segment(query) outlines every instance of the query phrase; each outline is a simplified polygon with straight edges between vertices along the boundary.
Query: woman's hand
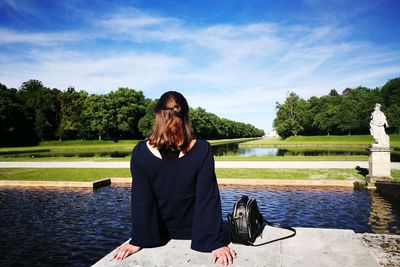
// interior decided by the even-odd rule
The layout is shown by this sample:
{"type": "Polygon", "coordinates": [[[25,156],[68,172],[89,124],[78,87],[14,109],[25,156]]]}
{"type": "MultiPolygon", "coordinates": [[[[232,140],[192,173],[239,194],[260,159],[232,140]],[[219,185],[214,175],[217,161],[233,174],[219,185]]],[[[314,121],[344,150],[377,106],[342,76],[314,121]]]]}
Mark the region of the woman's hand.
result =
{"type": "Polygon", "coordinates": [[[113,254],[113,259],[118,260],[122,260],[129,256],[130,255],[135,253],[142,249],[141,248],[130,244],[129,243],[125,243],[118,247],[117,248],[113,254]]]}
{"type": "Polygon", "coordinates": [[[222,247],[213,251],[212,252],[212,259],[214,264],[219,258],[219,262],[224,266],[227,266],[233,263],[233,258],[236,258],[236,252],[232,249],[227,246],[223,246],[225,247],[222,247]]]}

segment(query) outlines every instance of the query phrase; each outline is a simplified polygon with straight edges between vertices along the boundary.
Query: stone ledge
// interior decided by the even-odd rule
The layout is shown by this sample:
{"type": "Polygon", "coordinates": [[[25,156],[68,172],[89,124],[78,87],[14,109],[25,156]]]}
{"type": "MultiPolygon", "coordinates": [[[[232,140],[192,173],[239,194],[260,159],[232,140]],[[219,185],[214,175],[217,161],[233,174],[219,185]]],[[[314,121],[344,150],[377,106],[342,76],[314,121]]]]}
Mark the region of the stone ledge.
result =
{"type": "MultiPolygon", "coordinates": [[[[269,179],[251,179],[229,178],[220,178],[217,179],[219,186],[256,187],[265,187],[269,186],[274,187],[314,187],[319,188],[336,187],[352,189],[354,188],[354,181],[321,180],[291,180],[269,179]]],[[[91,182],[60,181],[20,181],[0,180],[0,186],[36,187],[51,187],[74,188],[92,188],[94,189],[113,184],[126,185],[132,185],[132,178],[107,178],[91,182]]]]}
{"type": "MultiPolygon", "coordinates": [[[[217,181],[220,186],[239,186],[262,187],[268,186],[287,187],[292,187],[290,186],[299,187],[336,187],[347,188],[351,189],[354,188],[354,181],[328,180],[293,180],[271,179],[252,179],[230,178],[218,178],[217,181]]],[[[125,184],[127,185],[132,183],[132,178],[110,178],[112,184],[125,184]]]]}
{"type": "Polygon", "coordinates": [[[357,234],[362,240],[364,244],[371,253],[377,260],[382,266],[400,266],[400,235],[390,234],[377,234],[365,233],[363,234],[357,234]]]}
{"type": "Polygon", "coordinates": [[[218,179],[218,184],[220,185],[233,186],[237,185],[242,186],[240,185],[249,186],[285,186],[292,187],[290,186],[297,187],[333,187],[354,188],[354,181],[348,181],[326,180],[291,180],[269,179],[226,179],[218,179]]]}
{"type": "MultiPolygon", "coordinates": [[[[360,238],[351,230],[347,230],[308,228],[296,228],[297,232],[297,236],[287,239],[274,242],[258,247],[252,247],[235,244],[230,245],[237,253],[237,259],[234,260],[233,266],[281,266],[285,267],[300,266],[315,266],[338,267],[352,266],[375,267],[379,266],[377,261],[363,244],[360,238]]],[[[211,264],[211,254],[197,252],[190,249],[190,240],[171,240],[166,246],[148,249],[144,249],[122,261],[118,261],[112,260],[112,251],[92,266],[97,267],[103,267],[116,266],[120,267],[135,266],[144,266],[148,267],[159,266],[205,266],[221,266],[216,264],[211,264]]],[[[256,243],[264,242],[288,235],[289,231],[283,229],[267,226],[264,230],[262,237],[257,240],[256,243]]]]}
{"type": "Polygon", "coordinates": [[[132,182],[132,178],[109,178],[111,179],[111,183],[114,184],[131,184],[132,182]]]}
{"type": "MultiPolygon", "coordinates": [[[[288,169],[286,168],[294,169],[325,169],[329,168],[348,169],[353,169],[357,167],[368,168],[368,161],[225,161],[215,160],[215,168],[268,168],[277,169],[281,168],[288,169]]],[[[124,168],[129,169],[129,162],[91,162],[85,161],[83,162],[0,162],[0,168],[124,168]]],[[[400,162],[391,162],[390,165],[391,169],[400,169],[400,162]]]]}
{"type": "Polygon", "coordinates": [[[0,180],[0,186],[21,187],[49,187],[72,188],[90,188],[95,189],[100,187],[107,186],[111,184],[111,180],[107,178],[91,182],[87,182],[65,181],[16,181],[4,180],[0,180]]]}

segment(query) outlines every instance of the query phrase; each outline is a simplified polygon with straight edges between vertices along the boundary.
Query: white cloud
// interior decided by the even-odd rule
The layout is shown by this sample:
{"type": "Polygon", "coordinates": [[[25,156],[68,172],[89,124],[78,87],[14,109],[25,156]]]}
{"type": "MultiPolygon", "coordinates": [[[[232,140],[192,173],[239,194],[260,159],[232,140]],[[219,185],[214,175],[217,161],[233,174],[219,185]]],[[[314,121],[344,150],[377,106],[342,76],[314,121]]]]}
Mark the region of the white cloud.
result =
{"type": "Polygon", "coordinates": [[[140,11],[136,9],[130,9],[120,13],[114,14],[105,19],[101,19],[98,23],[107,28],[114,31],[123,32],[129,32],[140,28],[163,27],[168,27],[179,22],[177,19],[168,17],[156,16],[149,15],[140,11]]]}
{"type": "Polygon", "coordinates": [[[27,33],[14,31],[4,28],[0,28],[0,44],[11,45],[15,43],[19,43],[37,45],[54,45],[57,43],[76,41],[81,40],[85,35],[81,33],[77,32],[69,32],[51,33],[35,32],[33,33],[29,32],[27,33]]]}
{"type": "Polygon", "coordinates": [[[168,76],[185,64],[184,60],[159,54],[146,53],[142,54],[132,53],[122,53],[93,58],[80,53],[60,51],[46,52],[32,51],[32,59],[37,61],[30,64],[24,63],[13,63],[10,58],[6,65],[6,71],[0,72],[0,80],[12,80],[11,86],[18,86],[23,81],[30,79],[38,79],[48,86],[64,89],[70,86],[74,86],[79,89],[84,89],[92,93],[106,93],[119,87],[129,87],[141,90],[157,87],[160,84],[168,80],[168,76]]]}
{"type": "Polygon", "coordinates": [[[374,87],[400,74],[400,57],[399,52],[389,48],[375,46],[374,44],[349,38],[352,28],[331,25],[319,26],[283,25],[268,22],[237,25],[221,24],[201,27],[189,26],[183,21],[170,17],[156,16],[136,10],[128,10],[93,22],[91,27],[70,32],[42,33],[24,33],[0,28],[0,43],[7,47],[17,43],[28,45],[57,44],[50,52],[46,46],[19,52],[17,56],[0,52],[0,81],[8,86],[18,87],[23,81],[33,78],[41,80],[45,85],[62,89],[72,85],[79,89],[85,89],[92,93],[105,93],[122,85],[144,91],[147,97],[157,97],[165,90],[181,90],[187,95],[191,105],[205,107],[208,111],[234,119],[241,120],[246,117],[245,121],[252,122],[265,129],[271,128],[276,101],[283,102],[287,91],[295,91],[302,97],[326,94],[332,87],[340,91],[347,87],[362,85],[374,87]],[[101,48],[105,40],[119,45],[102,48],[104,50],[93,52],[85,43],[89,39],[92,43],[99,42],[101,48]],[[86,50],[79,50],[80,46],[86,50]]]}

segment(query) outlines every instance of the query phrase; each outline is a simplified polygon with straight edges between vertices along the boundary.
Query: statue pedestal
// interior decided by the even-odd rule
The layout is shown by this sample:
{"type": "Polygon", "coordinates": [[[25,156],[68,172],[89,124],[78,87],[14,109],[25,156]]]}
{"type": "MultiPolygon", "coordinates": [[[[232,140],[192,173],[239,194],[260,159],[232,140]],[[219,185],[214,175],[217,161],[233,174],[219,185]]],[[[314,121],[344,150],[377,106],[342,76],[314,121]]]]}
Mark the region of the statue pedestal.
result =
{"type": "Polygon", "coordinates": [[[373,145],[368,148],[369,150],[369,173],[366,177],[366,180],[369,186],[370,184],[374,185],[377,180],[382,181],[392,181],[390,166],[390,154],[392,150],[390,147],[384,147],[373,145]]]}

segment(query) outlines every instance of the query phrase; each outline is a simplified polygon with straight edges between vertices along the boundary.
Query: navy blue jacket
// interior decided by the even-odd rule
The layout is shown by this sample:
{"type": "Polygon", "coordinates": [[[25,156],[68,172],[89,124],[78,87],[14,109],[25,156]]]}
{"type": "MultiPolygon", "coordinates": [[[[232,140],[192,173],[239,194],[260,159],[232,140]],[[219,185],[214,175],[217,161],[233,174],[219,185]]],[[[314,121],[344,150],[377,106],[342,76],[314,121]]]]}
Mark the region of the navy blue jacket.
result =
{"type": "Polygon", "coordinates": [[[132,223],[131,244],[141,247],[152,247],[164,245],[171,239],[191,239],[191,249],[203,252],[210,252],[225,245],[222,226],[221,202],[214,167],[214,159],[209,143],[204,140],[198,139],[190,151],[180,158],[172,159],[161,159],[155,156],[148,148],[145,141],[139,142],[133,150],[131,161],[131,173],[133,178],[131,204],[132,202],[132,223]]]}

